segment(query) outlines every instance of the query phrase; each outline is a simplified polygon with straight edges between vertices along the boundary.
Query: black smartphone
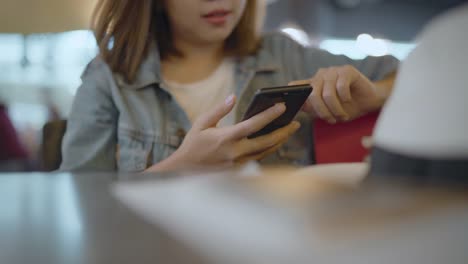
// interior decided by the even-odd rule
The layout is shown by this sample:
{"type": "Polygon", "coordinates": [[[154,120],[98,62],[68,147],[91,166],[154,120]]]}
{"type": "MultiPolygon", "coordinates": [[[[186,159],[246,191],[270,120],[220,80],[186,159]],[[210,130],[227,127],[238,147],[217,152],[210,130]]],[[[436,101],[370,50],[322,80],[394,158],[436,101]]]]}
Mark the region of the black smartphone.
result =
{"type": "Polygon", "coordinates": [[[286,111],[279,117],[259,131],[249,136],[248,138],[253,138],[270,133],[277,129],[287,125],[292,121],[312,91],[312,87],[308,84],[306,85],[299,85],[264,88],[257,91],[248,108],[242,120],[246,120],[262,112],[278,103],[285,103],[286,111]]]}

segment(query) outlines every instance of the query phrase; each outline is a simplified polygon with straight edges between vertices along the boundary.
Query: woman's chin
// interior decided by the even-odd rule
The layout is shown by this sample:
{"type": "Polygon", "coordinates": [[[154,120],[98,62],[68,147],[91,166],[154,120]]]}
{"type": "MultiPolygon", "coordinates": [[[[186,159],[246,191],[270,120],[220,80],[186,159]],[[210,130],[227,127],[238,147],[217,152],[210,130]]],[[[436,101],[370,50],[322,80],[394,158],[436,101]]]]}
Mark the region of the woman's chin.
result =
{"type": "Polygon", "coordinates": [[[221,29],[213,29],[215,30],[211,30],[205,34],[204,39],[207,43],[208,42],[214,43],[223,42],[231,35],[232,31],[233,30],[221,29]]]}

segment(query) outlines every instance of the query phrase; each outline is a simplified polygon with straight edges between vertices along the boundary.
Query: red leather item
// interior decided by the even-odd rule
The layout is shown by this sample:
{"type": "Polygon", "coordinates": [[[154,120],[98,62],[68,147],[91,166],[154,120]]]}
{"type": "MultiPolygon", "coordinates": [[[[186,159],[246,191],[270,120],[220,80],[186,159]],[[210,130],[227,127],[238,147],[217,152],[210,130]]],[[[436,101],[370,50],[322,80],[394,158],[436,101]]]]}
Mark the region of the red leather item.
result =
{"type": "Polygon", "coordinates": [[[0,104],[0,161],[11,160],[18,160],[27,158],[27,153],[26,151],[20,142],[16,133],[15,129],[8,116],[6,108],[0,104]]]}
{"type": "Polygon", "coordinates": [[[316,159],[316,164],[349,162],[362,162],[369,153],[369,150],[363,147],[362,142],[363,137],[371,136],[376,122],[380,112],[373,112],[350,122],[340,123],[333,125],[318,119],[314,121],[314,139],[316,159]]]}

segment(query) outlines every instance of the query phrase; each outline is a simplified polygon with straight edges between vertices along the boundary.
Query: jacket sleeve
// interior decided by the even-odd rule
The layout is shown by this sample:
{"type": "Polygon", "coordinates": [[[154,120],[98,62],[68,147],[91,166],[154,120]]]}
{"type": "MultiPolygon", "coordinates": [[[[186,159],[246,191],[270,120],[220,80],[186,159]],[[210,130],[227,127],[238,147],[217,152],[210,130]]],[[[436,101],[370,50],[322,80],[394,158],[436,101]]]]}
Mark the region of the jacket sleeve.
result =
{"type": "Polygon", "coordinates": [[[284,34],[278,33],[269,35],[265,38],[264,43],[271,51],[275,57],[280,59],[283,66],[283,70],[288,71],[291,80],[296,80],[307,79],[311,77],[321,68],[325,68],[335,66],[352,65],[371,80],[376,81],[382,79],[391,73],[395,72],[398,68],[399,60],[392,56],[385,56],[375,57],[369,56],[361,60],[355,60],[343,55],[336,55],[324,50],[314,47],[304,47],[284,34]]]}
{"type": "Polygon", "coordinates": [[[67,129],[63,140],[62,149],[62,161],[60,170],[65,171],[112,171],[116,170],[116,162],[117,126],[118,112],[112,97],[111,87],[115,84],[110,70],[106,64],[101,60],[97,58],[88,65],[82,76],[82,84],[77,91],[67,123],[67,129]]]}

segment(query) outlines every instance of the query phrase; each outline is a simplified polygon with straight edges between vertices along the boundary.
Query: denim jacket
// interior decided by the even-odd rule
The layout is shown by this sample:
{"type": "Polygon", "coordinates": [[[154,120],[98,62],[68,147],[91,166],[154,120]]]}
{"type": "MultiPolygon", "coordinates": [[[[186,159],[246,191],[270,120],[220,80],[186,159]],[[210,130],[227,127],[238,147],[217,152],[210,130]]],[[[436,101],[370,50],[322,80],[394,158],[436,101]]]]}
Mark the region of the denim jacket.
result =
{"type": "MultiPolygon", "coordinates": [[[[99,57],[95,58],[87,67],[82,76],[82,84],[78,90],[72,106],[62,147],[62,161],[61,170],[70,171],[110,171],[135,172],[142,171],[172,154],[181,144],[187,131],[191,129],[191,123],[181,107],[162,85],[161,66],[158,50],[154,47],[143,62],[133,83],[127,83],[121,75],[112,72],[109,66],[99,57]]],[[[237,122],[241,118],[256,90],[265,87],[284,85],[291,81],[310,78],[318,69],[333,66],[351,64],[372,80],[379,80],[397,69],[398,60],[391,56],[369,57],[363,60],[352,60],[345,56],[338,56],[316,48],[304,47],[281,33],[263,36],[261,49],[254,55],[236,61],[235,74],[235,93],[238,99],[235,116],[237,122]]],[[[296,117],[302,124],[301,129],[282,147],[277,152],[262,160],[263,164],[289,164],[304,165],[314,163],[311,121],[305,114],[300,114],[296,117]]]]}

